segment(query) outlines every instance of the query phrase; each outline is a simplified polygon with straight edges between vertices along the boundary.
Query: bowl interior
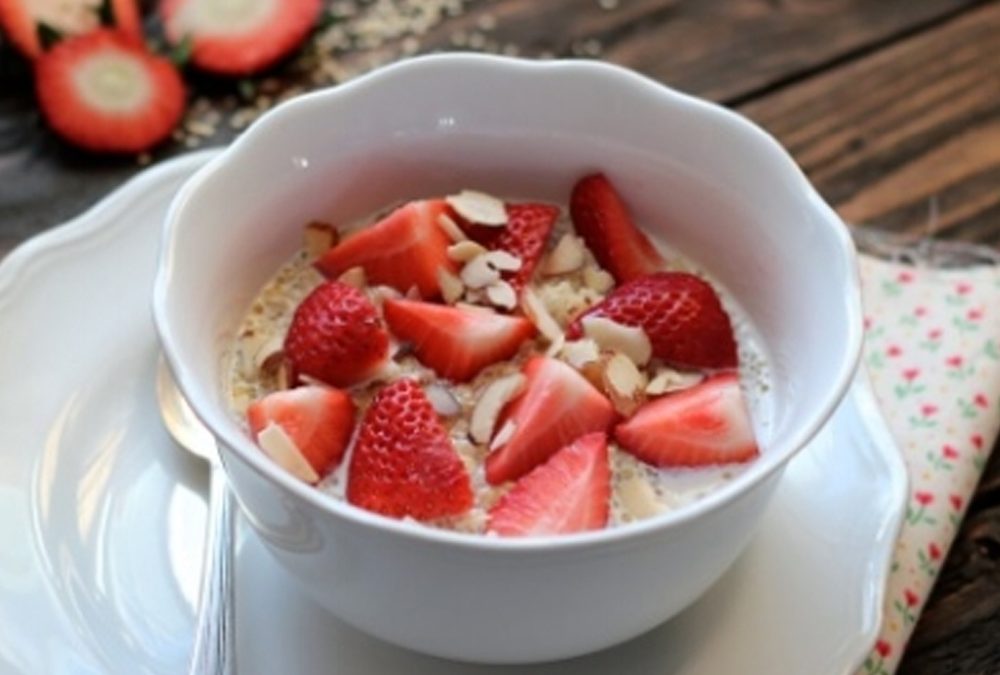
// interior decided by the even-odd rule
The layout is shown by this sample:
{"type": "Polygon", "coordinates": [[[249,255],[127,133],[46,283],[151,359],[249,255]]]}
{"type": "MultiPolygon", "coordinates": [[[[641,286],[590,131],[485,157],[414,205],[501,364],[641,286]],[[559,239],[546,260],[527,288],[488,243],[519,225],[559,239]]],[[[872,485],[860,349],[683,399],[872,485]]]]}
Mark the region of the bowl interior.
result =
{"type": "Polygon", "coordinates": [[[846,388],[860,345],[859,303],[851,245],[843,227],[772,138],[732,113],[678,94],[618,68],[586,63],[534,64],[508,60],[453,56],[415,60],[328,92],[304,97],[272,112],[186,186],[169,214],[163,262],[156,290],[156,316],[166,352],[191,403],[212,429],[253,463],[265,464],[228,413],[219,389],[221,356],[255,293],[300,244],[302,225],[313,219],[346,224],[400,200],[476,188],[504,196],[566,203],[574,181],[588,172],[603,171],[613,179],[641,226],[709,271],[734,296],[765,343],[773,379],[772,416],[764,437],[764,457],[739,480],[749,483],[781,463],[816,431],[846,388]]]}

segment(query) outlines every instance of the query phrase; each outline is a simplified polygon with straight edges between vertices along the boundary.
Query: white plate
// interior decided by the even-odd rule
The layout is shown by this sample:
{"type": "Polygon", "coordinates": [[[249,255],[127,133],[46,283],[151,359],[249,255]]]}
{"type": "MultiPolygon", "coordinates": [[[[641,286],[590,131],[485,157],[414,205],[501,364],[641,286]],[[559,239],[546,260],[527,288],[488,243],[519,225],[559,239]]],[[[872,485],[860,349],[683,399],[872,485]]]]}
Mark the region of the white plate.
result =
{"type": "MultiPolygon", "coordinates": [[[[148,307],[162,217],[174,190],[212,155],[203,152],[163,164],[140,175],[83,216],[18,248],[0,268],[0,671],[28,673],[182,673],[190,646],[204,522],[207,481],[204,468],[175,448],[159,423],[152,382],[158,349],[148,307]]],[[[847,674],[860,663],[873,640],[880,620],[883,588],[906,494],[906,471],[863,382],[858,382],[830,425],[790,466],[755,540],[729,573],[697,604],[664,626],[620,647],[572,661],[510,670],[521,673],[668,673],[678,675],[733,673],[847,674]]],[[[241,539],[237,560],[238,649],[240,673],[487,673],[501,669],[443,662],[380,643],[340,623],[305,597],[251,535],[241,539]]]]}

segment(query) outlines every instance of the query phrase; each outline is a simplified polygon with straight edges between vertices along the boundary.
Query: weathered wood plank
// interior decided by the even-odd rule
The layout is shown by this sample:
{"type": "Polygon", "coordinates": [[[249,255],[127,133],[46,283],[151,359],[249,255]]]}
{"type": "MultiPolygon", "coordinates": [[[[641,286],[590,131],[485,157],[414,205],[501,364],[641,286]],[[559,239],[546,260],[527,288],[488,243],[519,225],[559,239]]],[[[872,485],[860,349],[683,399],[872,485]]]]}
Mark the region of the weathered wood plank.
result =
{"type": "Polygon", "coordinates": [[[943,236],[1000,243],[1000,4],[993,3],[967,13],[935,29],[742,107],[742,111],[772,131],[790,150],[828,200],[850,221],[917,234],[933,230],[943,236]]]}

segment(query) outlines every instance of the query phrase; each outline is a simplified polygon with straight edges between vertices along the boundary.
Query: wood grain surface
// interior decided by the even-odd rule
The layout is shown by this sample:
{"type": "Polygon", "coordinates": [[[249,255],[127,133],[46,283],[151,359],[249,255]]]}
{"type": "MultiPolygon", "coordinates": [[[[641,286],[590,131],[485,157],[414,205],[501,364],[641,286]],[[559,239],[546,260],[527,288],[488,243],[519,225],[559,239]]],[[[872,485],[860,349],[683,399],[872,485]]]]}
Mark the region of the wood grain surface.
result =
{"type": "MultiPolygon", "coordinates": [[[[358,69],[411,52],[476,47],[475,42],[531,57],[593,57],[626,65],[677,88],[729,105],[763,125],[783,142],[823,194],[847,221],[917,236],[928,234],[1000,245],[1000,0],[544,0],[469,0],[463,13],[432,26],[414,46],[403,37],[339,54],[340,62],[358,69]]],[[[25,238],[70,218],[140,169],[134,158],[95,158],[67,148],[44,129],[34,105],[29,67],[8,49],[0,46],[0,255],[25,238]]],[[[963,675],[1000,673],[1000,455],[994,453],[935,591],[917,629],[900,671],[902,675],[963,675]]],[[[194,91],[211,105],[229,105],[236,87],[195,77],[194,91]]],[[[267,76],[282,86],[302,85],[302,78],[288,65],[267,76]]],[[[223,124],[217,132],[197,141],[202,146],[227,143],[237,131],[223,124]]],[[[192,143],[176,142],[154,152],[153,161],[185,151],[192,143]]]]}

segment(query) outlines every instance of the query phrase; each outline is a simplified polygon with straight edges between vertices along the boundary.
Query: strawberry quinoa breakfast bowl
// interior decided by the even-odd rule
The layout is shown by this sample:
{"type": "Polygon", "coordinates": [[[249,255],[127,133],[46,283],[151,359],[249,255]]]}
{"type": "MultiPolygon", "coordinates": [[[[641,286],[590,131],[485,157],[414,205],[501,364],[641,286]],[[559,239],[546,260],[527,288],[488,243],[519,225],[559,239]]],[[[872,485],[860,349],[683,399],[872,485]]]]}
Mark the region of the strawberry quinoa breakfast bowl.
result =
{"type": "Polygon", "coordinates": [[[786,464],[830,416],[851,382],[860,347],[860,313],[852,247],[845,229],[774,140],[740,117],[612,66],[589,63],[544,64],[469,55],[428,57],[404,62],[338,88],[289,102],[264,118],[184,186],[170,209],[153,309],[164,351],[183,392],[219,442],[225,470],[247,521],[281,565],[330,611],[366,632],[418,651],[473,661],[514,663],[570,657],[612,645],[644,632],[688,606],[723,573],[747,544],[786,464]]]}

